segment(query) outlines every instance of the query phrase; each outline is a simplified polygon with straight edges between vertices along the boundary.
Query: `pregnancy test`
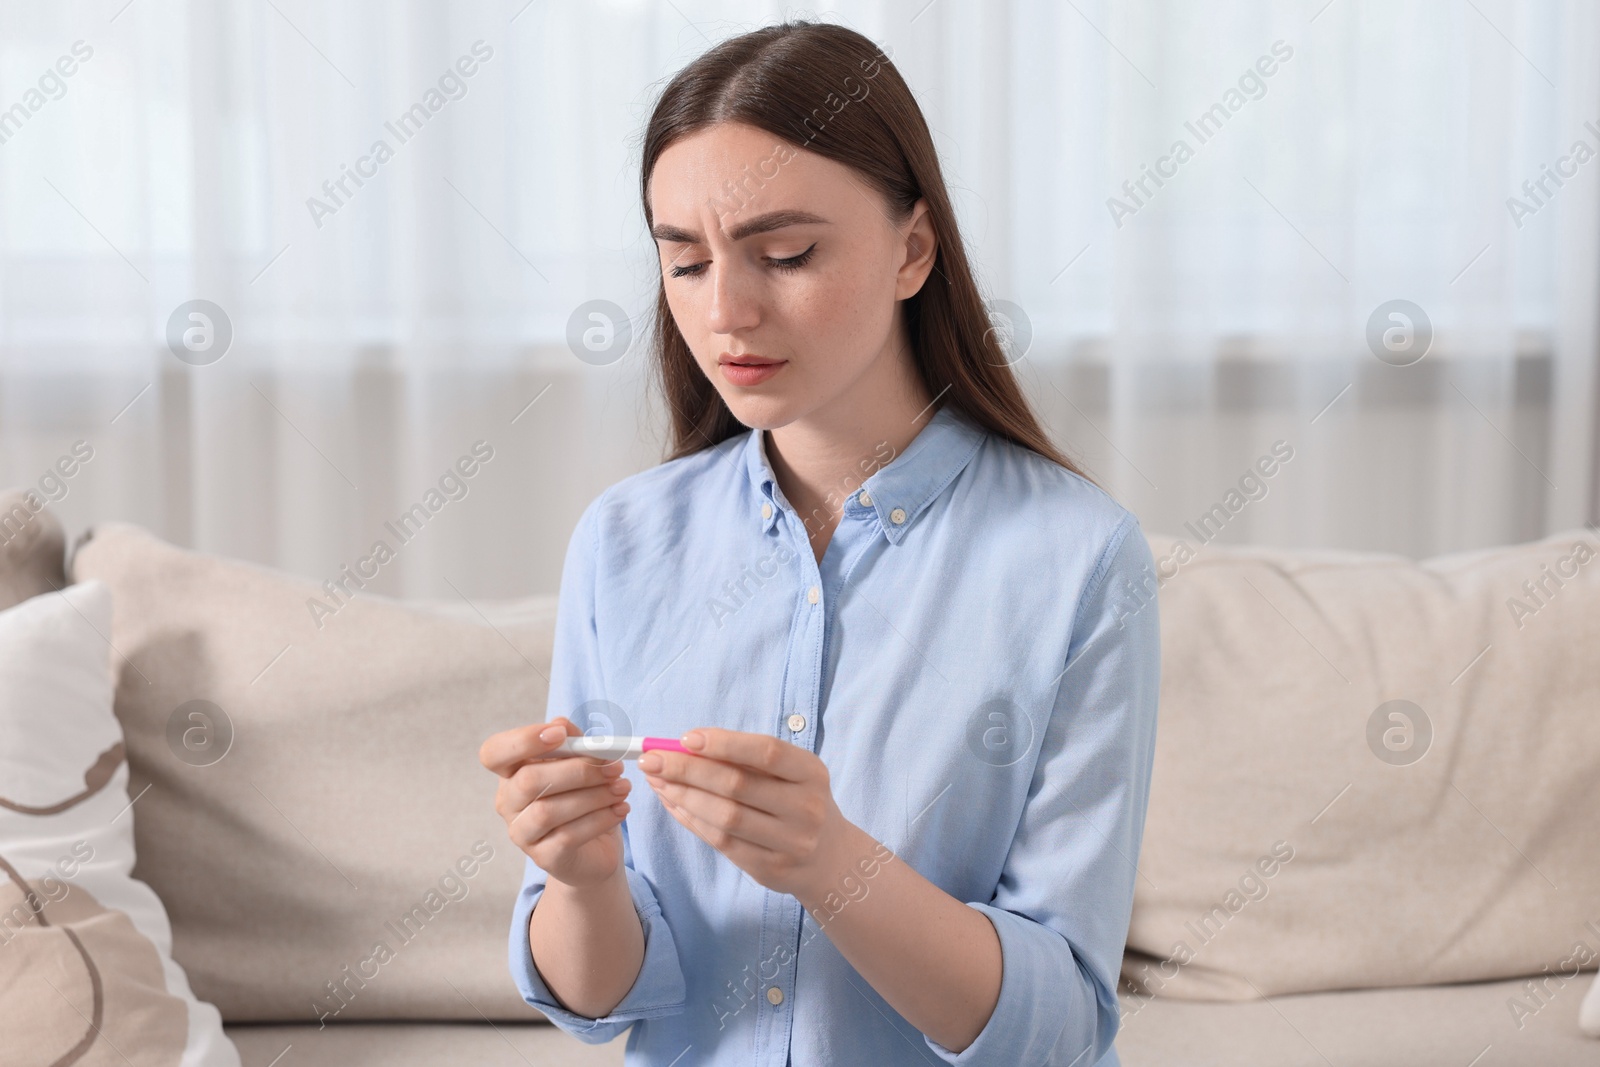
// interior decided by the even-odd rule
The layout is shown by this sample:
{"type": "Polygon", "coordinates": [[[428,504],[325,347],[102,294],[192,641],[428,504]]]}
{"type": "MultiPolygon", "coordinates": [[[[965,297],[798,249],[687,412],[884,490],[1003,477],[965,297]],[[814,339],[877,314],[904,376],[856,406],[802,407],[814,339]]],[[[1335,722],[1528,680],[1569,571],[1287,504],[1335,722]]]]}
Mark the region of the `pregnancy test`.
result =
{"type": "Polygon", "coordinates": [[[586,735],[568,738],[541,758],[555,758],[563,756],[588,756],[604,760],[636,760],[646,752],[654,750],[689,752],[680,742],[668,738],[613,735],[586,735]]]}

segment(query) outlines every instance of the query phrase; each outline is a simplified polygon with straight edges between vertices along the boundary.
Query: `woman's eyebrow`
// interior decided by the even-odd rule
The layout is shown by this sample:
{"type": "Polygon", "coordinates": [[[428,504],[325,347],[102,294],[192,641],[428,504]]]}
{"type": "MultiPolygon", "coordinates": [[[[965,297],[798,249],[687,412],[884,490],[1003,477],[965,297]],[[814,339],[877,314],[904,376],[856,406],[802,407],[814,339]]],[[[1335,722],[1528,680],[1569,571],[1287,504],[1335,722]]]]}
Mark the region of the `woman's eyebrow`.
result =
{"type": "MultiPolygon", "coordinates": [[[[726,236],[733,241],[792,225],[813,224],[826,224],[827,220],[804,210],[776,210],[742,221],[725,230],[726,236]]],[[[660,223],[652,228],[651,233],[656,240],[685,244],[703,244],[703,238],[699,233],[682,228],[660,223]]]]}

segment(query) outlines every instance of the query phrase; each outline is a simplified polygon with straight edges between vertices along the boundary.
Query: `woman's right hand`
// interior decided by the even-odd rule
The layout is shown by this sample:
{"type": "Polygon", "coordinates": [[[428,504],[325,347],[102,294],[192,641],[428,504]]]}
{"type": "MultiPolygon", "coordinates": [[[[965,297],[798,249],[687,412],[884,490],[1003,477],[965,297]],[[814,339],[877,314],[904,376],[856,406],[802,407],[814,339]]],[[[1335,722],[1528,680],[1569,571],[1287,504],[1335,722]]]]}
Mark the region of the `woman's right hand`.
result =
{"type": "Polygon", "coordinates": [[[567,737],[581,734],[570,720],[562,718],[506,731],[490,737],[480,748],[480,762],[499,777],[495,809],[506,822],[511,841],[553,879],[579,889],[597,884],[615,874],[623,859],[622,821],[630,807],[625,801],[632,784],[622,776],[622,760],[601,761],[585,756],[544,759],[534,758],[554,749],[567,737]],[[541,734],[550,729],[550,740],[541,734]]]}

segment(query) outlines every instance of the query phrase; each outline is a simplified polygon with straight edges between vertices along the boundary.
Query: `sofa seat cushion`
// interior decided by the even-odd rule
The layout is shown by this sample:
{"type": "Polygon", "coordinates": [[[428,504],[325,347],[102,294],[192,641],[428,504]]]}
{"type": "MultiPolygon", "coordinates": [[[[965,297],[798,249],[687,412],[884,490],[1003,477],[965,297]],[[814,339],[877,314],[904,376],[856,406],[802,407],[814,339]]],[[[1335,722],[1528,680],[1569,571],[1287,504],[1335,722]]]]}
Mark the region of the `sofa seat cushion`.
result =
{"type": "Polygon", "coordinates": [[[470,1064],[474,1067],[617,1067],[623,1063],[626,1034],[604,1045],[587,1045],[548,1023],[396,1023],[336,1023],[320,1029],[316,1024],[238,1024],[226,1028],[245,1064],[262,1065],[277,1063],[284,1067],[435,1067],[441,1064],[470,1064]]]}
{"type": "MultiPolygon", "coordinates": [[[[1293,995],[1242,1003],[1122,998],[1124,1018],[1116,1046],[1124,1067],[1257,1067],[1327,1067],[1327,1063],[1385,1067],[1511,1067],[1530,1063],[1546,1067],[1592,1067],[1600,1045],[1577,1032],[1577,1012],[1589,974],[1560,986],[1549,980],[1537,1012],[1514,1016],[1508,1005],[1514,1001],[1537,1007],[1520,981],[1293,995]]],[[[443,1063],[470,1063],[478,1067],[612,1067],[622,1064],[626,1034],[605,1045],[586,1045],[549,1024],[417,1023],[339,1023],[320,1030],[316,1025],[232,1025],[226,1029],[246,1064],[292,1063],[297,1067],[429,1067],[443,1063]]]]}
{"type": "Polygon", "coordinates": [[[1578,1008],[1592,975],[1585,973],[1563,982],[1547,977],[1536,998],[1530,995],[1523,980],[1291,995],[1247,1002],[1197,1002],[1158,997],[1146,1000],[1122,996],[1123,1021],[1116,1045],[1123,1067],[1257,1067],[1326,1067],[1330,1064],[1369,1067],[1590,1067],[1600,1061],[1600,1042],[1583,1037],[1577,1026],[1578,1008]],[[1529,1010],[1512,1011],[1517,1002],[1529,1010]]]}

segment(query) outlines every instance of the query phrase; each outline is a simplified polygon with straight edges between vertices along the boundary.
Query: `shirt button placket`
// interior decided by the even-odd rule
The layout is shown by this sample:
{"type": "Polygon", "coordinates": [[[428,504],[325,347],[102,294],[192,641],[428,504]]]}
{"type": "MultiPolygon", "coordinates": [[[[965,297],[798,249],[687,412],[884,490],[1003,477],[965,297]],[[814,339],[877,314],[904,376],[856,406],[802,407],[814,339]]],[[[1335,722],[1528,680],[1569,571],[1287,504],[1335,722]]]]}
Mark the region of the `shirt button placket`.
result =
{"type": "MultiPolygon", "coordinates": [[[[814,739],[808,744],[806,735],[820,698],[820,679],[812,670],[801,676],[811,678],[811,684],[795,693],[797,707],[811,709],[811,715],[798,710],[791,712],[783,722],[794,742],[810,749],[814,748],[814,739]]],[[[810,639],[810,647],[800,654],[803,658],[808,653],[814,667],[820,663],[826,620],[825,614],[817,609],[821,607],[820,573],[813,570],[813,583],[806,588],[805,596],[809,618],[804,630],[810,639]]],[[[797,950],[779,980],[793,983],[798,965],[798,953],[805,915],[798,900],[790,898],[788,902],[790,919],[782,937],[797,950]]],[[[773,1017],[772,1032],[785,1034],[786,1039],[792,1039],[793,1018],[783,988],[777,985],[769,985],[765,991],[765,998],[770,1006],[781,1014],[773,1017]]]]}
{"type": "MultiPolygon", "coordinates": [[[[805,709],[815,709],[818,700],[820,680],[813,674],[819,658],[825,624],[825,614],[817,610],[822,604],[820,572],[812,568],[804,593],[806,606],[802,608],[804,623],[797,630],[798,639],[790,651],[792,664],[808,663],[813,669],[796,671],[793,680],[811,679],[790,692],[793,710],[778,722],[779,735],[810,750],[806,735],[814,715],[805,709]]],[[[761,1009],[757,1024],[763,1049],[783,1058],[772,1061],[773,1065],[788,1064],[787,1049],[792,1037],[793,1017],[790,1004],[782,986],[770,983],[762,992],[769,1007],[761,1009]]],[[[798,950],[805,912],[798,901],[791,897],[786,900],[787,908],[774,909],[769,916],[774,927],[769,936],[767,924],[763,923],[762,944],[786,943],[798,950]]],[[[796,953],[774,978],[787,984],[794,981],[798,962],[796,953]]],[[[811,560],[809,543],[799,549],[803,575],[811,560]]]]}

